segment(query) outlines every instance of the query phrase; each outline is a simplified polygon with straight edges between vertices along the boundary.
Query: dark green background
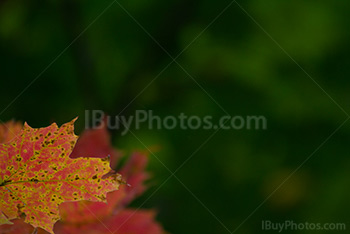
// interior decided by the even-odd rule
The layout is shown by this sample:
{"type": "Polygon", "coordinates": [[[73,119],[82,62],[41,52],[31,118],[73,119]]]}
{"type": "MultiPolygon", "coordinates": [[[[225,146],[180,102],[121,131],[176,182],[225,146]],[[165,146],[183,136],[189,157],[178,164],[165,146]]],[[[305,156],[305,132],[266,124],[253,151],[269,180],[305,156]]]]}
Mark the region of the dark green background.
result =
{"type": "MultiPolygon", "coordinates": [[[[307,222],[339,222],[349,224],[350,193],[349,178],[350,174],[349,143],[350,122],[346,122],[331,138],[327,139],[347,118],[349,113],[350,37],[349,18],[350,2],[345,0],[333,1],[296,1],[264,0],[238,1],[241,5],[271,37],[266,34],[235,2],[203,32],[206,27],[229,5],[231,1],[182,1],[131,0],[115,3],[100,15],[113,1],[100,0],[96,1],[56,0],[45,1],[3,0],[0,4],[0,32],[1,120],[6,121],[12,118],[28,122],[32,127],[43,127],[54,121],[61,124],[79,116],[77,134],[84,128],[84,110],[102,109],[111,115],[118,115],[172,60],[134,20],[138,21],[150,35],[174,57],[190,44],[177,60],[188,74],[174,62],[139,96],[120,115],[133,116],[136,110],[152,110],[155,115],[163,116],[180,114],[204,116],[211,115],[217,119],[224,115],[264,115],[268,121],[268,130],[220,130],[175,174],[204,205],[206,209],[177,179],[172,178],[144,204],[143,208],[156,208],[159,212],[158,219],[170,233],[229,233],[218,220],[231,231],[239,227],[236,233],[266,233],[261,230],[261,220],[307,222]],[[312,153],[310,159],[240,226],[243,221],[312,153]],[[211,95],[215,102],[192,80],[194,79],[211,95]],[[65,49],[82,31],[83,33],[69,48],[65,49]],[[293,60],[297,62],[306,72],[301,69],[293,60]]],[[[215,130],[150,130],[144,125],[140,130],[131,130],[148,148],[157,149],[154,154],[173,172],[213,134],[215,130]]],[[[149,167],[153,177],[149,191],[132,205],[138,208],[171,174],[152,154],[149,167]]],[[[131,133],[122,137],[119,131],[112,131],[114,145],[128,153],[135,149],[146,149],[131,133]]],[[[283,233],[307,233],[286,231],[283,233]]]]}

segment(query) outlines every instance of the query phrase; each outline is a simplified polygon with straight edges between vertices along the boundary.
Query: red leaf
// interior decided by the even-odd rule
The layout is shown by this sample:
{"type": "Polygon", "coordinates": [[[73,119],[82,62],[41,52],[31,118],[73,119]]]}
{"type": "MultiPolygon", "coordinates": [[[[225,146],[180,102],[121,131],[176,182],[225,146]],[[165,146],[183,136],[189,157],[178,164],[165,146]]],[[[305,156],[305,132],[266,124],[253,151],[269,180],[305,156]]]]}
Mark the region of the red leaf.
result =
{"type": "Polygon", "coordinates": [[[76,234],[80,233],[89,234],[103,234],[107,233],[126,234],[161,234],[165,233],[164,231],[158,223],[154,222],[155,213],[156,212],[152,211],[126,209],[115,215],[110,217],[99,222],[90,223],[83,225],[79,226],[75,225],[63,225],[59,222],[56,227],[57,233],[66,234],[76,234]]]}
{"type": "MultiPolygon", "coordinates": [[[[62,219],[55,224],[54,228],[55,234],[68,234],[89,233],[100,234],[109,233],[104,225],[111,229],[119,230],[115,234],[158,234],[165,233],[159,224],[154,221],[155,211],[136,210],[125,209],[125,206],[131,202],[136,197],[143,193],[146,188],[144,184],[145,180],[149,177],[145,170],[148,160],[147,155],[136,151],[129,159],[120,172],[131,186],[121,186],[119,190],[107,194],[107,203],[83,201],[77,202],[68,202],[61,204],[59,208],[62,219]]],[[[111,159],[115,158],[115,164],[120,157],[116,150],[110,144],[110,136],[106,129],[86,130],[79,139],[70,157],[78,157],[86,153],[92,156],[101,157],[106,153],[111,155],[111,159]],[[87,145],[89,150],[86,149],[87,145]]],[[[21,220],[13,220],[14,225],[4,225],[0,226],[0,234],[27,234],[33,232],[33,228],[21,220]]],[[[48,233],[39,228],[38,234],[48,233]]]]}
{"type": "MultiPolygon", "coordinates": [[[[71,159],[69,156],[75,144],[77,138],[74,134],[74,120],[58,128],[55,123],[46,128],[34,129],[25,124],[24,128],[17,137],[5,144],[0,145],[0,193],[1,197],[0,202],[0,210],[10,220],[21,217],[24,213],[25,217],[25,222],[29,223],[35,227],[41,227],[49,232],[53,232],[53,225],[60,217],[58,213],[58,206],[62,203],[68,201],[88,200],[93,201],[105,201],[107,193],[118,189],[120,182],[120,175],[114,174],[108,177],[103,176],[110,170],[109,161],[103,159],[87,158],[71,159]]],[[[8,222],[1,217],[0,222],[8,222]]]]}
{"type": "Polygon", "coordinates": [[[85,157],[89,157],[104,158],[110,155],[111,161],[111,168],[114,168],[121,154],[110,145],[110,134],[109,134],[105,124],[103,122],[102,126],[95,129],[89,130],[84,131],[81,136],[80,136],[74,149],[70,156],[72,158],[85,157]]]}

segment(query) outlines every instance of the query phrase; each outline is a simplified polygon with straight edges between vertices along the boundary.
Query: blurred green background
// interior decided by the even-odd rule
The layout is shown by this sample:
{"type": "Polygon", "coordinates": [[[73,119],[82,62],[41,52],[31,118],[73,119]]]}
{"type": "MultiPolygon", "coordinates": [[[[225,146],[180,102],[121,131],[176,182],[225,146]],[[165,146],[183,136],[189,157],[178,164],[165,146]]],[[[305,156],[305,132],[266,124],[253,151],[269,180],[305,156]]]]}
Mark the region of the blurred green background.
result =
{"type": "MultiPolygon", "coordinates": [[[[154,115],[164,116],[181,114],[202,116],[210,115],[217,119],[226,114],[223,109],[233,116],[262,115],[268,119],[268,130],[220,130],[208,141],[214,130],[151,130],[146,127],[132,130],[144,145],[131,134],[121,136],[120,131],[112,131],[114,145],[128,154],[135,149],[145,150],[145,146],[156,150],[155,155],[173,172],[196,151],[194,156],[175,174],[189,190],[173,177],[158,189],[171,173],[151,154],[149,168],[153,177],[149,191],[133,203],[134,207],[153,208],[158,210],[158,219],[170,233],[230,233],[224,226],[234,233],[270,233],[261,229],[263,219],[278,222],[293,220],[297,222],[340,222],[349,225],[350,191],[349,181],[350,165],[348,142],[350,123],[346,122],[335,134],[330,136],[347,118],[349,112],[350,58],[349,1],[297,1],[261,0],[239,1],[241,5],[280,45],[282,49],[235,3],[228,0],[212,1],[205,0],[151,1],[132,0],[116,2],[103,0],[98,1],[58,0],[41,1],[3,0],[0,4],[0,32],[1,120],[6,121],[13,118],[27,122],[34,127],[43,127],[55,121],[61,124],[78,116],[77,133],[82,131],[85,124],[84,110],[102,110],[111,115],[133,116],[136,110],[153,110],[154,115]],[[184,70],[169,57],[135,21],[135,20],[174,57],[184,50],[177,60],[184,70]],[[312,153],[311,158],[263,204],[255,210],[312,153]],[[192,80],[194,79],[213,97],[214,101],[192,80]],[[314,79],[316,83],[295,63],[293,59],[314,79]],[[137,96],[156,76],[158,78],[137,96]]],[[[305,233],[306,231],[288,231],[283,233],[305,233]]]]}

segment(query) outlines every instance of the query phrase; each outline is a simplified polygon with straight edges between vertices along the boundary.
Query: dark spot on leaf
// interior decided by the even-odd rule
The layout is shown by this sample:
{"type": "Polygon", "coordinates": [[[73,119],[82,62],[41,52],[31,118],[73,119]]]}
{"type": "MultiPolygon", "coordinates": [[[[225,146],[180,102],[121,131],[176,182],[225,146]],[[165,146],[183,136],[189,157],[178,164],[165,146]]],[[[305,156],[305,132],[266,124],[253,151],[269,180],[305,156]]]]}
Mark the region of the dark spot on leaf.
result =
{"type": "Polygon", "coordinates": [[[39,180],[33,178],[29,180],[32,182],[33,182],[37,183],[38,181],[39,180]]]}

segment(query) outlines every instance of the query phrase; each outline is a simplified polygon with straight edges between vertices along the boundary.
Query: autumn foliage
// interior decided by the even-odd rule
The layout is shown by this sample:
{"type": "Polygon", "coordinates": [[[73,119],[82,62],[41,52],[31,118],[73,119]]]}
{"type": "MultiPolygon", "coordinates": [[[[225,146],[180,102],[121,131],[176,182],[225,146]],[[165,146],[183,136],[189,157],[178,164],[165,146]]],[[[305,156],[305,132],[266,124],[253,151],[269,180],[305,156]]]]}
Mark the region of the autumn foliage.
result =
{"type": "Polygon", "coordinates": [[[155,212],[151,210],[142,210],[125,208],[133,199],[145,191],[144,181],[149,177],[145,170],[147,163],[147,155],[137,152],[133,154],[118,173],[111,169],[116,167],[121,157],[120,153],[110,145],[110,137],[106,128],[85,131],[76,143],[77,138],[74,134],[74,120],[58,128],[55,123],[46,128],[34,129],[25,124],[23,128],[21,124],[14,122],[9,122],[0,126],[0,159],[0,196],[0,233],[9,233],[24,234],[36,232],[41,233],[57,233],[73,234],[77,233],[146,234],[160,234],[164,232],[160,225],[154,221],[155,212]]]}

